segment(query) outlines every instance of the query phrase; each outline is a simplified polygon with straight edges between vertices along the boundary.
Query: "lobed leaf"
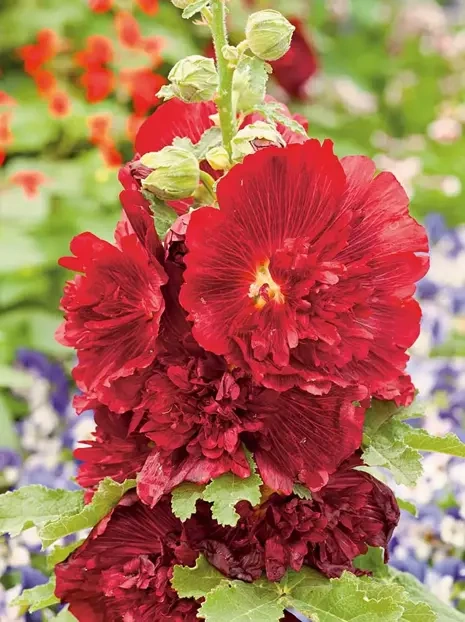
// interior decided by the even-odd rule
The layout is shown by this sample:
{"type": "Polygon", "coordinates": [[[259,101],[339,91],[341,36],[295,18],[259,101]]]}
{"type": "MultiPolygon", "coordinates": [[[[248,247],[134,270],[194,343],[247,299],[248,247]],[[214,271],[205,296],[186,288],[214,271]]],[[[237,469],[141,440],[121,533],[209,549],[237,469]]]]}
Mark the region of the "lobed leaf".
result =
{"type": "Polygon", "coordinates": [[[173,587],[181,598],[194,598],[198,599],[204,597],[218,587],[222,582],[227,581],[224,575],[215,568],[206,560],[204,556],[200,555],[197,560],[194,568],[175,565],[171,582],[173,587]]]}
{"type": "Polygon", "coordinates": [[[109,478],[106,478],[100,482],[98,489],[93,497],[91,502],[83,507],[77,512],[60,516],[54,520],[48,522],[39,529],[39,535],[45,548],[57,540],[61,538],[84,529],[92,528],[103,518],[107,515],[120,500],[125,493],[136,485],[136,480],[127,480],[121,484],[114,481],[109,478]]]}
{"type": "Polygon", "coordinates": [[[198,500],[202,498],[205,487],[194,483],[186,482],[176,487],[172,492],[171,505],[173,513],[182,521],[184,521],[191,517],[194,512],[195,512],[197,499],[198,500]]]}
{"type": "Polygon", "coordinates": [[[0,534],[8,533],[12,536],[16,536],[24,530],[34,526],[41,527],[48,522],[61,520],[70,515],[75,515],[84,509],[83,491],[72,491],[57,489],[49,489],[40,485],[33,485],[20,488],[12,492],[8,492],[0,496],[0,534]]]}
{"type": "Polygon", "coordinates": [[[57,564],[67,559],[69,555],[81,545],[85,540],[81,539],[64,546],[58,546],[53,549],[47,557],[47,567],[52,570],[57,564]]]}
{"type": "Polygon", "coordinates": [[[465,458],[465,445],[454,433],[449,433],[442,437],[431,435],[427,430],[419,428],[413,428],[409,427],[404,436],[406,443],[412,448],[421,451],[435,452],[465,458]]]}
{"type": "Polygon", "coordinates": [[[54,593],[55,589],[55,576],[52,576],[48,583],[24,590],[19,596],[12,601],[11,605],[20,607],[20,609],[24,611],[29,610],[31,613],[51,606],[60,602],[54,593]]]}

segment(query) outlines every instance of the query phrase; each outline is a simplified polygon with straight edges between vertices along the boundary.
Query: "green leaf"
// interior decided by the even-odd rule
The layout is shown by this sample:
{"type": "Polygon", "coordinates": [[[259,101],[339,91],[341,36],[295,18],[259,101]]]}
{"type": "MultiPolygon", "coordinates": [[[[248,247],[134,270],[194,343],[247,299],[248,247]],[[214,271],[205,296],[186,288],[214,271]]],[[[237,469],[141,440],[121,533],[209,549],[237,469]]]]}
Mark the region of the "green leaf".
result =
{"type": "Polygon", "coordinates": [[[241,478],[231,473],[226,473],[215,479],[209,484],[206,487],[203,494],[203,499],[212,503],[212,516],[222,525],[235,526],[240,517],[235,510],[236,504],[242,500],[247,500],[254,506],[260,503],[261,495],[260,487],[263,483],[260,477],[256,472],[255,466],[252,459],[248,453],[247,457],[251,466],[251,475],[247,478],[241,478]]]}
{"type": "Polygon", "coordinates": [[[327,580],[314,570],[305,567],[298,573],[288,573],[287,604],[304,614],[319,622],[398,622],[401,618],[404,609],[401,603],[403,591],[400,587],[392,584],[385,584],[366,577],[358,577],[346,571],[340,579],[327,580]]]}
{"type": "Polygon", "coordinates": [[[301,484],[297,483],[293,485],[293,493],[295,494],[302,499],[306,499],[307,500],[312,499],[312,495],[310,490],[301,484]]]}
{"type": "Polygon", "coordinates": [[[183,522],[192,516],[196,509],[196,503],[198,499],[202,498],[205,487],[194,483],[184,482],[184,483],[176,487],[172,492],[171,504],[173,513],[183,522]]]}
{"type": "Polygon", "coordinates": [[[44,547],[49,546],[57,540],[68,535],[84,529],[93,528],[101,519],[105,517],[127,491],[136,486],[136,480],[127,480],[121,484],[114,481],[109,478],[105,478],[100,484],[92,499],[91,503],[83,507],[77,512],[60,517],[45,524],[39,531],[39,535],[42,541],[44,547]]]}
{"type": "Polygon", "coordinates": [[[370,407],[365,414],[364,431],[371,436],[374,436],[380,427],[394,417],[400,415],[404,408],[396,405],[394,401],[382,401],[373,399],[370,407]]]}
{"type": "Polygon", "coordinates": [[[193,2],[187,7],[183,11],[182,16],[184,19],[188,19],[192,17],[197,13],[201,11],[209,5],[210,0],[197,0],[193,2]]]}
{"type": "Polygon", "coordinates": [[[151,193],[147,191],[143,191],[144,198],[148,200],[153,211],[154,215],[155,229],[162,240],[177,218],[177,215],[173,208],[169,207],[165,202],[159,199],[151,193]]]}
{"type": "Polygon", "coordinates": [[[283,616],[284,605],[280,600],[279,584],[274,584],[264,579],[260,579],[252,583],[247,583],[240,581],[229,582],[225,581],[207,596],[199,611],[199,617],[203,618],[208,622],[278,622],[283,616]]]}
{"type": "Polygon", "coordinates": [[[54,619],[60,622],[77,622],[77,619],[71,613],[68,609],[69,608],[63,608],[57,615],[54,619]]]}
{"type": "Polygon", "coordinates": [[[262,103],[266,93],[266,87],[269,75],[266,63],[256,57],[243,56],[240,60],[234,73],[233,80],[233,97],[237,102],[237,111],[246,111],[262,103]]]}
{"type": "Polygon", "coordinates": [[[218,587],[222,582],[227,581],[224,575],[215,568],[206,560],[204,556],[200,555],[194,568],[179,566],[175,566],[171,583],[173,587],[181,598],[202,598],[218,587]]]}
{"type": "MultiPolygon", "coordinates": [[[[6,400],[0,395],[0,447],[16,450],[20,450],[20,445],[18,435],[16,430],[11,412],[6,400]]],[[[1,496],[0,498],[0,513],[1,511],[1,496]]],[[[0,526],[1,524],[1,518],[0,520],[0,526]]]]}
{"type": "Polygon", "coordinates": [[[388,468],[393,474],[396,481],[400,484],[404,484],[408,486],[414,486],[422,473],[421,455],[418,451],[409,447],[406,442],[405,435],[411,428],[396,417],[390,416],[387,410],[381,409],[372,412],[365,423],[363,439],[363,461],[367,466],[382,467],[388,468]]]}
{"type": "Polygon", "coordinates": [[[17,490],[0,495],[0,534],[8,533],[12,536],[16,536],[24,530],[35,525],[40,527],[51,521],[65,520],[66,516],[80,512],[84,507],[82,491],[52,490],[40,485],[33,485],[23,487],[17,490]]]}
{"type": "MultiPolygon", "coordinates": [[[[465,615],[452,608],[432,594],[429,590],[412,575],[408,573],[402,572],[390,566],[389,569],[390,579],[396,584],[402,586],[407,593],[410,601],[414,603],[422,603],[430,607],[436,617],[431,617],[431,613],[426,619],[419,618],[417,622],[433,622],[435,619],[438,622],[465,622],[465,615]]],[[[417,621],[414,616],[415,609],[412,610],[410,606],[406,606],[406,613],[407,617],[403,617],[402,620],[412,620],[417,621]]]]}
{"type": "Polygon", "coordinates": [[[465,458],[465,445],[454,433],[449,433],[442,437],[432,435],[424,429],[408,427],[404,437],[407,444],[414,449],[421,451],[435,452],[465,458]]]}
{"type": "Polygon", "coordinates": [[[47,557],[47,567],[52,570],[55,566],[55,565],[67,559],[69,555],[79,547],[86,539],[81,539],[76,541],[65,546],[59,546],[55,547],[47,557]]]}
{"type": "Polygon", "coordinates": [[[437,616],[431,607],[428,603],[408,601],[402,603],[404,610],[401,620],[403,622],[434,622],[437,620],[437,616]]]}
{"type": "Polygon", "coordinates": [[[380,578],[386,577],[390,574],[388,568],[384,561],[384,549],[379,547],[374,547],[368,546],[368,551],[363,555],[358,556],[354,559],[353,563],[356,568],[363,570],[370,571],[375,577],[380,578]]]}
{"type": "Polygon", "coordinates": [[[412,516],[417,517],[418,513],[417,508],[413,503],[407,500],[403,499],[399,497],[396,497],[396,499],[400,509],[404,510],[410,513],[412,516]]]}
{"type": "Polygon", "coordinates": [[[221,129],[215,126],[205,131],[198,142],[194,146],[194,153],[199,160],[204,160],[206,155],[208,151],[214,147],[218,146],[222,144],[222,138],[221,129]]]}
{"type": "Polygon", "coordinates": [[[34,588],[25,590],[16,598],[10,603],[14,606],[18,606],[23,611],[29,610],[31,613],[35,611],[49,607],[60,602],[58,598],[54,595],[55,587],[55,576],[52,576],[48,583],[34,587],[34,588]]]}
{"type": "Polygon", "coordinates": [[[282,104],[275,102],[270,102],[265,104],[254,106],[254,110],[261,113],[265,118],[279,124],[283,125],[292,131],[307,137],[307,133],[301,124],[294,119],[287,117],[284,111],[282,104]]]}

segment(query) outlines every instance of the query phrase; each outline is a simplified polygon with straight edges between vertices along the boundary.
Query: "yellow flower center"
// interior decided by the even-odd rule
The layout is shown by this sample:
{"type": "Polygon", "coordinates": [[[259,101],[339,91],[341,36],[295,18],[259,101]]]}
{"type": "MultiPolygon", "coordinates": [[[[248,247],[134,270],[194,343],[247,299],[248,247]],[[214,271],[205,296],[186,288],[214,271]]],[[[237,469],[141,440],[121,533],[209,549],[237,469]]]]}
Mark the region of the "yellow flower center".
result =
{"type": "Polygon", "coordinates": [[[276,303],[283,304],[285,301],[284,295],[282,294],[280,286],[274,281],[270,273],[269,268],[270,261],[267,260],[256,268],[255,280],[250,286],[248,296],[253,299],[256,308],[261,309],[269,302],[272,300],[276,303]]]}

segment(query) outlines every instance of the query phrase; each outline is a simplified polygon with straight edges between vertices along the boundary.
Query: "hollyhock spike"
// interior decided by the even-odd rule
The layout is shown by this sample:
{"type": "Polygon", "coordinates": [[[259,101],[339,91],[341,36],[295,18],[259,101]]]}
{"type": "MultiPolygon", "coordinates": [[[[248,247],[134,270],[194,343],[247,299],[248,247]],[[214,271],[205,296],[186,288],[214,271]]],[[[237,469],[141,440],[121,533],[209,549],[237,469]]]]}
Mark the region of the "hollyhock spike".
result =
{"type": "Polygon", "coordinates": [[[332,385],[361,385],[372,393],[403,375],[407,359],[406,350],[417,339],[419,328],[419,306],[412,298],[416,281],[424,275],[428,266],[426,233],[408,213],[408,198],[392,174],[383,173],[373,178],[373,166],[366,157],[339,161],[332,151],[332,143],[310,140],[301,145],[292,145],[284,149],[269,148],[247,157],[242,165],[235,166],[218,184],[217,191],[220,210],[205,208],[194,213],[187,233],[186,269],[180,300],[194,324],[193,334],[203,347],[250,371],[256,382],[281,392],[296,386],[315,395],[327,393],[332,385]]]}

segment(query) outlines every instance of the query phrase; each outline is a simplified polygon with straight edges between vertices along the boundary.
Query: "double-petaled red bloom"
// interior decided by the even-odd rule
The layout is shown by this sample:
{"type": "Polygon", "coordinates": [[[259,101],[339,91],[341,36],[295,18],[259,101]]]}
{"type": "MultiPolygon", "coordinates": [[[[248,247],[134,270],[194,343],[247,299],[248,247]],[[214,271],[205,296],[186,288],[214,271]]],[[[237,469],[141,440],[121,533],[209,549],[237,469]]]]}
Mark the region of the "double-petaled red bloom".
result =
{"type": "Polygon", "coordinates": [[[383,546],[386,550],[392,531],[399,520],[399,510],[393,494],[387,487],[367,474],[353,469],[360,461],[356,458],[347,462],[312,499],[305,500],[293,495],[284,497],[273,493],[261,506],[253,507],[247,502],[241,502],[236,506],[241,519],[235,527],[221,527],[212,517],[209,503],[198,501],[196,512],[184,525],[172,514],[169,497],[163,497],[153,509],[141,503],[134,493],[127,494],[113,512],[94,528],[84,544],[65,561],[56,567],[56,595],[70,604],[70,611],[79,619],[88,622],[140,622],[165,619],[174,622],[194,621],[198,605],[194,599],[179,599],[170,584],[174,565],[193,565],[198,555],[203,554],[211,564],[227,577],[251,582],[265,575],[270,581],[280,581],[288,569],[299,571],[304,564],[316,568],[330,577],[337,577],[345,570],[356,571],[352,563],[355,557],[366,552],[368,546],[383,546]]]}
{"type": "Polygon", "coordinates": [[[127,219],[118,225],[115,235],[116,245],[112,245],[90,233],[82,233],[71,242],[71,250],[75,256],[61,259],[59,264],[82,274],[66,284],[62,305],[65,311],[65,320],[57,337],[63,344],[76,348],[79,363],[73,372],[78,388],[99,399],[119,379],[131,376],[138,370],[148,367],[156,358],[156,343],[164,302],[160,287],[167,281],[166,275],[156,256],[159,244],[151,217],[142,204],[133,222],[136,229],[143,227],[148,219],[147,236],[142,242],[127,219]]]}
{"type": "Polygon", "coordinates": [[[250,156],[228,173],[218,184],[219,209],[204,208],[193,213],[187,233],[186,243],[188,250],[181,301],[194,324],[193,337],[207,350],[226,357],[227,361],[249,371],[257,383],[279,391],[297,387],[308,393],[324,395],[333,387],[360,386],[371,395],[383,390],[384,384],[402,383],[407,358],[406,350],[415,341],[419,331],[420,307],[413,297],[416,281],[424,275],[428,265],[426,232],[408,213],[408,197],[391,173],[375,175],[375,164],[366,157],[351,157],[338,160],[329,141],[310,140],[301,145],[292,145],[285,149],[269,148],[250,156]]]}
{"type": "Polygon", "coordinates": [[[151,622],[164,620],[174,622],[196,622],[197,602],[192,599],[180,599],[170,585],[174,564],[192,565],[197,555],[181,541],[182,524],[171,512],[169,499],[164,498],[153,511],[140,503],[135,495],[129,493],[112,512],[95,527],[83,545],[68,560],[56,566],[56,595],[69,604],[69,610],[79,620],[87,622],[151,622]]]}

